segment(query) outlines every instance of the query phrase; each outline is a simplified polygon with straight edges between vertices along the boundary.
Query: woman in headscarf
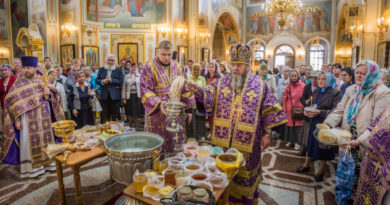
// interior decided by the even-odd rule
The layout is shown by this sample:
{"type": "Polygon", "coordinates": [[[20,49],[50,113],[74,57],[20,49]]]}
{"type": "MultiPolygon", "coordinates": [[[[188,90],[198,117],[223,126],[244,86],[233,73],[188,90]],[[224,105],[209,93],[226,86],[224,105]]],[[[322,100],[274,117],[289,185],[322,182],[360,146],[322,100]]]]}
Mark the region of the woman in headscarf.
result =
{"type": "Polygon", "coordinates": [[[368,60],[362,60],[356,65],[355,74],[355,78],[356,84],[353,85],[347,88],[346,92],[337,107],[323,122],[331,127],[337,127],[341,122],[341,128],[350,131],[352,135],[352,139],[350,143],[352,155],[355,162],[355,173],[353,193],[356,193],[356,190],[359,176],[360,164],[363,155],[365,151],[366,143],[369,134],[364,133],[370,124],[390,103],[390,89],[381,83],[380,72],[380,67],[375,62],[368,60]]]}
{"type": "Polygon", "coordinates": [[[302,81],[299,80],[299,71],[292,69],[289,74],[290,84],[286,86],[283,97],[283,104],[282,102],[283,110],[287,113],[288,120],[285,137],[285,141],[287,141],[286,147],[288,147],[295,144],[295,149],[297,150],[301,149],[298,143],[300,142],[300,136],[302,135],[303,125],[304,120],[303,119],[303,111],[300,116],[296,115],[295,118],[292,112],[295,110],[303,109],[304,107],[300,101],[300,97],[302,96],[305,85],[302,81]]]}
{"type": "Polygon", "coordinates": [[[277,100],[278,100],[281,105],[283,100],[283,95],[285,88],[290,82],[289,75],[290,67],[282,65],[282,75],[280,79],[279,80],[277,88],[277,100]]]}
{"type": "Polygon", "coordinates": [[[269,74],[268,73],[268,65],[263,63],[263,64],[260,65],[260,76],[263,81],[265,81],[268,87],[269,88],[270,88],[273,94],[276,95],[277,93],[276,81],[273,75],[269,74]]]}
{"type": "MultiPolygon", "coordinates": [[[[305,106],[303,107],[311,106],[314,91],[318,88],[318,84],[317,77],[319,73],[316,71],[310,71],[308,78],[308,83],[306,84],[304,89],[303,94],[300,99],[301,103],[305,106]]],[[[309,133],[310,125],[310,120],[311,119],[306,116],[305,118],[302,135],[301,137],[300,144],[301,145],[300,150],[298,154],[298,156],[305,156],[306,154],[306,149],[307,141],[309,133]]]]}
{"type": "Polygon", "coordinates": [[[210,62],[212,63],[209,63],[207,67],[208,69],[208,71],[205,78],[206,78],[207,85],[208,84],[209,84],[216,81],[220,78],[220,75],[218,71],[218,65],[216,63],[210,62]]]}
{"type": "Polygon", "coordinates": [[[317,110],[305,110],[305,114],[310,120],[310,124],[309,135],[307,141],[306,157],[304,165],[298,168],[296,172],[301,173],[306,172],[310,170],[310,163],[311,159],[316,160],[321,160],[320,167],[315,176],[315,180],[318,182],[323,180],[324,172],[327,160],[334,160],[335,156],[335,149],[329,148],[325,146],[321,146],[318,140],[314,138],[313,133],[318,123],[322,123],[330,112],[337,107],[337,105],[341,99],[341,95],[339,91],[333,87],[336,82],[334,78],[332,73],[322,71],[317,75],[318,87],[313,93],[313,101],[317,106],[317,110]]]}

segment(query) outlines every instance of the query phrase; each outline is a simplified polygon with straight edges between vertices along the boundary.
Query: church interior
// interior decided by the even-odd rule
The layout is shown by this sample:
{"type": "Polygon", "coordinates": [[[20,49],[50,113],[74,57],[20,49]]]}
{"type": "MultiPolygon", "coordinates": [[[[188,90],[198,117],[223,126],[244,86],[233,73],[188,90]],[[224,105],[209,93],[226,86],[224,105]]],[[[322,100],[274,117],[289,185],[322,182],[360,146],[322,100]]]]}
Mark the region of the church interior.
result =
{"type": "MultiPolygon", "coordinates": [[[[369,195],[362,194],[362,185],[356,185],[350,201],[346,202],[341,199],[340,186],[340,159],[346,155],[339,153],[340,147],[324,148],[332,151],[332,158],[308,158],[309,148],[305,138],[299,142],[286,140],[284,134],[290,131],[301,136],[302,129],[322,149],[317,140],[308,131],[316,129],[312,119],[299,121],[301,125],[290,116],[296,102],[312,106],[320,103],[315,94],[312,77],[316,79],[320,90],[320,78],[328,88],[328,73],[336,78],[339,92],[341,86],[340,82],[346,82],[342,76],[352,73],[357,84],[360,75],[357,69],[363,62],[378,67],[378,83],[361,97],[360,101],[374,89],[383,85],[389,87],[390,78],[381,76],[390,74],[390,0],[0,0],[0,65],[9,65],[13,72],[18,60],[25,70],[29,66],[36,67],[43,73],[45,85],[53,72],[63,72],[66,84],[75,66],[84,71],[86,66],[92,74],[96,71],[92,86],[99,84],[102,89],[113,78],[116,70],[110,71],[112,77],[98,81],[102,68],[109,69],[109,60],[113,58],[115,69],[131,69],[122,76],[123,86],[119,90],[120,117],[110,121],[136,133],[155,129],[147,121],[157,121],[158,117],[149,113],[167,110],[169,118],[176,119],[174,107],[158,108],[148,105],[151,93],[145,91],[149,78],[158,76],[151,66],[156,58],[163,68],[162,51],[172,51],[173,60],[168,62],[170,77],[174,65],[183,69],[189,79],[196,75],[203,76],[205,86],[222,80],[227,76],[232,76],[241,59],[248,58],[249,76],[260,76],[270,90],[269,80],[278,78],[271,93],[276,104],[273,109],[283,109],[286,113],[278,117],[295,122],[280,131],[280,124],[269,129],[270,145],[257,153],[261,160],[258,173],[248,172],[259,176],[255,194],[245,202],[233,200],[226,195],[235,191],[231,182],[232,190],[220,193],[218,204],[266,204],[299,205],[365,204],[361,198],[369,200],[367,204],[390,204],[390,170],[389,166],[390,140],[380,156],[382,173],[371,177],[387,176],[387,183],[381,185],[369,195]],[[310,96],[304,100],[293,101],[295,92],[302,94],[305,84],[312,85],[310,96]],[[299,93],[295,83],[292,91],[287,88],[293,82],[295,70],[303,87],[299,93]],[[138,117],[128,118],[126,101],[132,103],[129,113],[143,112],[138,117]],[[25,62],[23,56],[37,56],[37,64],[25,62]],[[131,74],[133,65],[139,69],[133,80],[131,74]],[[137,97],[138,101],[131,101],[124,93],[137,97]],[[130,91],[124,91],[128,74],[130,91]],[[208,70],[211,64],[217,76],[212,76],[213,70],[208,70]],[[261,74],[264,66],[267,70],[265,75],[261,74]],[[195,74],[196,65],[201,74],[195,74]],[[288,76],[284,82],[285,67],[288,76]],[[282,86],[280,98],[278,86],[282,86]],[[153,71],[148,77],[148,68],[153,71]]],[[[122,152],[118,156],[111,149],[105,148],[113,136],[100,143],[99,150],[91,149],[85,157],[82,151],[69,151],[69,158],[61,163],[62,156],[53,158],[56,163],[52,170],[35,177],[22,177],[20,165],[5,163],[5,155],[9,152],[7,122],[9,114],[17,130],[16,121],[12,117],[13,105],[4,93],[2,108],[2,154],[0,168],[0,204],[160,204],[159,200],[143,199],[144,194],[128,194],[131,184],[121,178],[135,179],[135,165],[130,164],[132,171],[119,173],[112,170],[121,167],[122,152]]],[[[205,130],[204,138],[198,139],[200,148],[203,141],[214,144],[214,136],[220,131],[230,136],[230,131],[217,130],[225,123],[218,121],[217,112],[209,116],[197,118],[199,102],[206,103],[207,99],[200,97],[194,91],[192,119],[201,121],[205,130]]],[[[64,107],[65,119],[77,121],[73,116],[81,115],[81,110],[75,108],[76,103],[70,103],[64,107]]],[[[373,115],[366,118],[367,123],[379,116],[390,101],[390,89],[384,88],[388,99],[380,112],[375,110],[382,105],[371,103],[373,115]]],[[[99,111],[93,110],[93,126],[108,125],[99,111]]],[[[357,128],[359,137],[367,128],[374,132],[368,124],[360,131],[359,110],[353,127],[357,128]]],[[[103,90],[95,87],[100,94],[100,103],[102,112],[117,104],[103,104],[103,90]]],[[[333,103],[319,123],[328,122],[337,103],[333,103]]],[[[339,103],[355,103],[344,99],[347,95],[349,88],[344,88],[344,93],[337,98],[339,103]]],[[[67,85],[77,90],[79,85],[79,72],[75,72],[77,86],[67,85]]],[[[339,128],[347,119],[347,114],[340,116],[339,128]]],[[[218,100],[230,95],[221,90],[218,100]]],[[[363,169],[366,161],[362,162],[359,176],[364,176],[363,169]]],[[[366,66],[365,78],[373,72],[366,66]]],[[[205,97],[209,89],[205,87],[201,90],[205,97]]],[[[192,133],[198,133],[198,128],[194,124],[192,133]]],[[[51,93],[50,106],[56,101],[51,93]]],[[[107,95],[114,102],[113,91],[107,95]]],[[[53,120],[53,134],[58,134],[53,120]]],[[[238,188],[242,193],[251,188],[238,188]]],[[[250,100],[259,95],[251,93],[250,100]]],[[[244,154],[248,164],[249,154],[244,154]]],[[[386,131],[383,136],[390,138],[386,131]]],[[[160,84],[155,89],[163,89],[160,84]]],[[[264,133],[266,126],[261,125],[264,133]]],[[[190,128],[186,127],[187,136],[190,128]]],[[[352,111],[346,107],[348,114],[352,111]]]]}

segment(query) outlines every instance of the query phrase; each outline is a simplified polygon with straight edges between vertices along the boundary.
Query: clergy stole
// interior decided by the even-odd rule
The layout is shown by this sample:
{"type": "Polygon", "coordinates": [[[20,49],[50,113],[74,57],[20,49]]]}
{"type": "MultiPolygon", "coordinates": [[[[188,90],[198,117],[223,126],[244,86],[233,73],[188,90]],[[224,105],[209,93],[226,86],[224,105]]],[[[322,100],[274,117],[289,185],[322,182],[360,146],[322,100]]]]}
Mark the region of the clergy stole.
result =
{"type": "Polygon", "coordinates": [[[263,84],[260,79],[254,75],[248,75],[242,90],[238,95],[234,92],[230,82],[231,82],[230,78],[222,78],[218,83],[216,93],[216,107],[213,130],[212,131],[212,143],[219,146],[236,148],[241,151],[252,153],[253,146],[256,135],[261,106],[263,94],[263,84]]]}

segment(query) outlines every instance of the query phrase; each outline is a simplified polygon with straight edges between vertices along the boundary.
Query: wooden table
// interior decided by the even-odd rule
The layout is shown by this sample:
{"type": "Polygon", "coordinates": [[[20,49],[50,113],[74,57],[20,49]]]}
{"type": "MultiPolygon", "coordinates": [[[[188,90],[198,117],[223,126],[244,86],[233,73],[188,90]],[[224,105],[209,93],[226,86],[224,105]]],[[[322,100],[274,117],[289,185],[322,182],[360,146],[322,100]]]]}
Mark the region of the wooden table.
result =
{"type": "MultiPolygon", "coordinates": [[[[58,155],[54,158],[56,163],[56,169],[58,181],[59,190],[60,194],[60,204],[66,204],[65,191],[64,187],[63,178],[62,163],[72,168],[74,176],[74,182],[75,184],[77,204],[83,204],[82,197],[81,189],[80,174],[79,174],[81,166],[95,159],[100,157],[105,156],[105,149],[102,145],[89,151],[78,151],[70,154],[65,163],[63,160],[63,155],[58,155]]],[[[42,150],[45,151],[45,149],[42,150]]]]}
{"type": "MultiPolygon", "coordinates": [[[[129,185],[123,192],[124,194],[130,197],[140,201],[145,204],[152,205],[160,205],[162,204],[158,201],[152,200],[154,199],[147,198],[143,196],[143,193],[137,193],[132,185],[129,185]]],[[[217,202],[221,197],[222,195],[225,190],[226,189],[217,189],[219,190],[214,190],[214,196],[217,202]]]]}

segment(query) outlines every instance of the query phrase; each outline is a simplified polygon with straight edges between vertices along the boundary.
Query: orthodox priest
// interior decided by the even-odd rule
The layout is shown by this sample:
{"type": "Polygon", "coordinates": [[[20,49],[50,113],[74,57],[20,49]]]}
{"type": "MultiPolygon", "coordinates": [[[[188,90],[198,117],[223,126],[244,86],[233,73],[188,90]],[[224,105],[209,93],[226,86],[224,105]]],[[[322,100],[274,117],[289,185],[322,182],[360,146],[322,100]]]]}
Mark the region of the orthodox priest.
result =
{"type": "MultiPolygon", "coordinates": [[[[145,131],[155,133],[163,137],[164,141],[162,152],[164,154],[173,153],[175,144],[181,144],[183,140],[182,137],[182,133],[172,133],[166,130],[166,113],[164,106],[169,99],[169,90],[174,79],[178,76],[182,76],[186,77],[184,70],[181,65],[173,61],[172,62],[173,48],[173,44],[168,41],[162,41],[159,45],[158,57],[148,62],[145,67],[141,75],[140,83],[142,99],[141,100],[145,110],[145,131]]],[[[191,108],[195,106],[195,99],[193,94],[189,92],[187,87],[185,86],[181,95],[181,101],[187,105],[187,109],[186,113],[191,113],[191,108]]],[[[192,114],[186,114],[187,118],[191,121],[192,114]]]]}
{"type": "Polygon", "coordinates": [[[4,163],[21,165],[21,177],[35,177],[45,172],[45,170],[55,170],[54,161],[51,164],[47,156],[41,149],[54,142],[54,138],[51,126],[52,121],[51,117],[49,101],[52,101],[52,108],[55,120],[64,120],[65,118],[61,103],[60,95],[55,88],[50,85],[45,86],[43,78],[38,78],[36,73],[38,62],[38,57],[26,56],[21,58],[23,68],[22,75],[16,80],[5,98],[5,104],[3,112],[4,121],[3,129],[2,152],[2,159],[4,163]]]}
{"type": "Polygon", "coordinates": [[[195,93],[197,104],[197,109],[214,115],[212,131],[212,144],[226,148],[235,148],[244,153],[246,165],[240,169],[238,173],[233,179],[228,188],[229,197],[228,195],[229,204],[257,204],[259,194],[258,187],[261,180],[261,151],[267,147],[271,140],[270,138],[271,128],[286,123],[286,115],[270,89],[257,75],[251,73],[250,62],[251,64],[251,51],[250,47],[244,44],[233,45],[230,49],[230,61],[232,66],[230,75],[226,75],[218,81],[210,84],[204,88],[198,87],[196,83],[189,82],[189,90],[195,93]]]}

